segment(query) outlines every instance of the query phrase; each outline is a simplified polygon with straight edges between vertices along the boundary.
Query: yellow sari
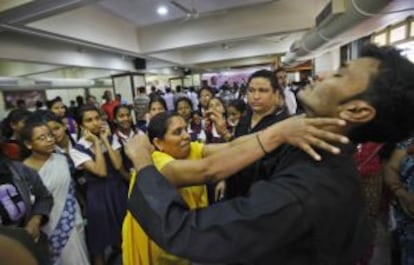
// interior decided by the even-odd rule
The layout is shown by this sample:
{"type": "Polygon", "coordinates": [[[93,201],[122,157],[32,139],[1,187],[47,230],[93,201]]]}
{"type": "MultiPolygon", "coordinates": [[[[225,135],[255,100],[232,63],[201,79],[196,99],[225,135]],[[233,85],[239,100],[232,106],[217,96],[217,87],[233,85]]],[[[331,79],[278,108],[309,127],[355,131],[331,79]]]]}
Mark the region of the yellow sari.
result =
{"type": "MultiPolygon", "coordinates": [[[[123,265],[189,265],[192,263],[187,260],[170,254],[162,249],[148,237],[139,224],[133,217],[131,213],[128,210],[123,223],[122,232],[122,236],[123,240],[122,245],[122,251],[123,265]]],[[[192,209],[199,208],[207,206],[208,202],[206,186],[202,185],[200,186],[193,186],[179,189],[179,192],[191,210],[192,209]]],[[[167,154],[157,151],[152,154],[152,158],[157,169],[160,170],[167,164],[175,159],[167,154]]],[[[187,159],[201,159],[202,157],[203,144],[192,142],[190,148],[190,153],[187,159]]],[[[136,180],[136,176],[135,172],[131,178],[128,195],[129,197],[136,180]]]]}

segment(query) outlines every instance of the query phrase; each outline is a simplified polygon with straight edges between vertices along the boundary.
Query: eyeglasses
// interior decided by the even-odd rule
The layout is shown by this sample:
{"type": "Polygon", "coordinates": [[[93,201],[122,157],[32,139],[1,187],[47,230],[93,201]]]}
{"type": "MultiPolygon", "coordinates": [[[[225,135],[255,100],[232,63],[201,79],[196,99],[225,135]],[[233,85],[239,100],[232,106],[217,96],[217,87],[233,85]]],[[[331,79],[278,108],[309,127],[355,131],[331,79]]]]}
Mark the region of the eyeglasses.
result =
{"type": "Polygon", "coordinates": [[[50,133],[51,134],[48,134],[42,135],[32,140],[35,140],[33,141],[45,142],[49,140],[53,140],[55,139],[54,135],[50,133]]]}

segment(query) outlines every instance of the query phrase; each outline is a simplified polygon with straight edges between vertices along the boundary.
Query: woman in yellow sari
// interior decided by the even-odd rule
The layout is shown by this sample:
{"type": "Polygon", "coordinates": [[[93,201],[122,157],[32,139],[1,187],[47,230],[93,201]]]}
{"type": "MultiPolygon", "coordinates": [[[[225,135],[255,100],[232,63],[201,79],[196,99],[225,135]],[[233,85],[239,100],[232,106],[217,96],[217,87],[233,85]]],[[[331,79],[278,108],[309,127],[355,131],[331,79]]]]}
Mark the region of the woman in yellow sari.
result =
{"type": "MultiPolygon", "coordinates": [[[[165,172],[174,170],[174,166],[172,162],[178,160],[195,160],[202,159],[205,152],[205,146],[197,142],[190,142],[191,139],[186,130],[187,126],[183,118],[176,114],[166,113],[162,113],[153,118],[150,123],[148,129],[148,135],[151,142],[157,149],[152,154],[152,158],[157,169],[165,172]]],[[[123,265],[188,265],[192,263],[185,259],[174,256],[166,252],[156,245],[147,235],[128,211],[125,218],[122,231],[123,239],[122,249],[123,251],[123,265]]],[[[190,209],[205,207],[208,204],[207,193],[205,185],[180,188],[179,192],[188,205],[190,209]]],[[[135,174],[133,174],[130,184],[130,191],[135,182],[135,174]]]]}

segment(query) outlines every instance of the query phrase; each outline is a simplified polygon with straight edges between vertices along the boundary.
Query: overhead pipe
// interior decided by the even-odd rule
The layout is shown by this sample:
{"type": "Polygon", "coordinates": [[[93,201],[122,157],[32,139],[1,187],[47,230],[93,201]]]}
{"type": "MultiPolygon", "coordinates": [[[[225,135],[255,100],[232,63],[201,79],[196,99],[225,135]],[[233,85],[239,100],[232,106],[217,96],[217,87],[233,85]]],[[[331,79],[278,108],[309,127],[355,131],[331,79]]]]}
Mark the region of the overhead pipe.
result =
{"type": "Polygon", "coordinates": [[[31,79],[33,78],[15,77],[0,77],[0,91],[6,89],[14,89],[12,90],[21,89],[31,89],[35,88],[37,89],[60,88],[74,88],[97,87],[112,87],[112,80],[102,80],[94,79],[96,80],[86,79],[76,79],[54,78],[39,78],[31,79]]]}
{"type": "Polygon", "coordinates": [[[291,50],[287,53],[283,62],[287,64],[291,63],[298,59],[299,57],[307,55],[311,52],[319,48],[347,30],[351,29],[370,17],[377,15],[379,11],[389,4],[393,0],[345,0],[345,12],[335,17],[328,23],[321,24],[321,27],[315,27],[308,31],[301,39],[297,41],[291,46],[291,50]]]}

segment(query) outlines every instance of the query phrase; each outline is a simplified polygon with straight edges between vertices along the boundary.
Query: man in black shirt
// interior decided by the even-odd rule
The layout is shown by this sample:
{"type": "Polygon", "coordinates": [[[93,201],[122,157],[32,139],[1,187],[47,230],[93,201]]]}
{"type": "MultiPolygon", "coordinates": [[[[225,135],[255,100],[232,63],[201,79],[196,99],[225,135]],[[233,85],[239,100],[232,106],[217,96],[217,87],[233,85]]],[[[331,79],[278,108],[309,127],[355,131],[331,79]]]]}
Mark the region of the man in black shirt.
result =
{"type": "MultiPolygon", "coordinates": [[[[353,145],[341,145],[342,154],[336,155],[322,152],[323,160],[319,162],[313,160],[300,150],[290,146],[281,146],[277,164],[268,163],[267,179],[253,183],[247,197],[239,197],[203,209],[189,210],[175,189],[152,165],[148,156],[137,156],[133,147],[128,150],[138,174],[129,202],[129,209],[150,237],[166,250],[176,255],[200,262],[241,262],[258,265],[267,264],[301,265],[306,264],[353,264],[368,250],[371,240],[358,175],[352,156],[353,145]]],[[[331,76],[306,88],[298,94],[308,117],[337,117],[346,121],[347,125],[343,127],[333,126],[329,130],[345,134],[355,143],[367,141],[396,142],[412,134],[414,124],[411,119],[414,115],[414,65],[392,48],[369,46],[362,53],[361,58],[351,61],[331,76]]],[[[256,134],[262,149],[266,152],[286,142],[293,143],[286,131],[294,132],[290,118],[256,134]]],[[[304,137],[317,146],[318,141],[309,136],[304,137]]],[[[305,151],[309,148],[299,144],[305,151]]]]}

